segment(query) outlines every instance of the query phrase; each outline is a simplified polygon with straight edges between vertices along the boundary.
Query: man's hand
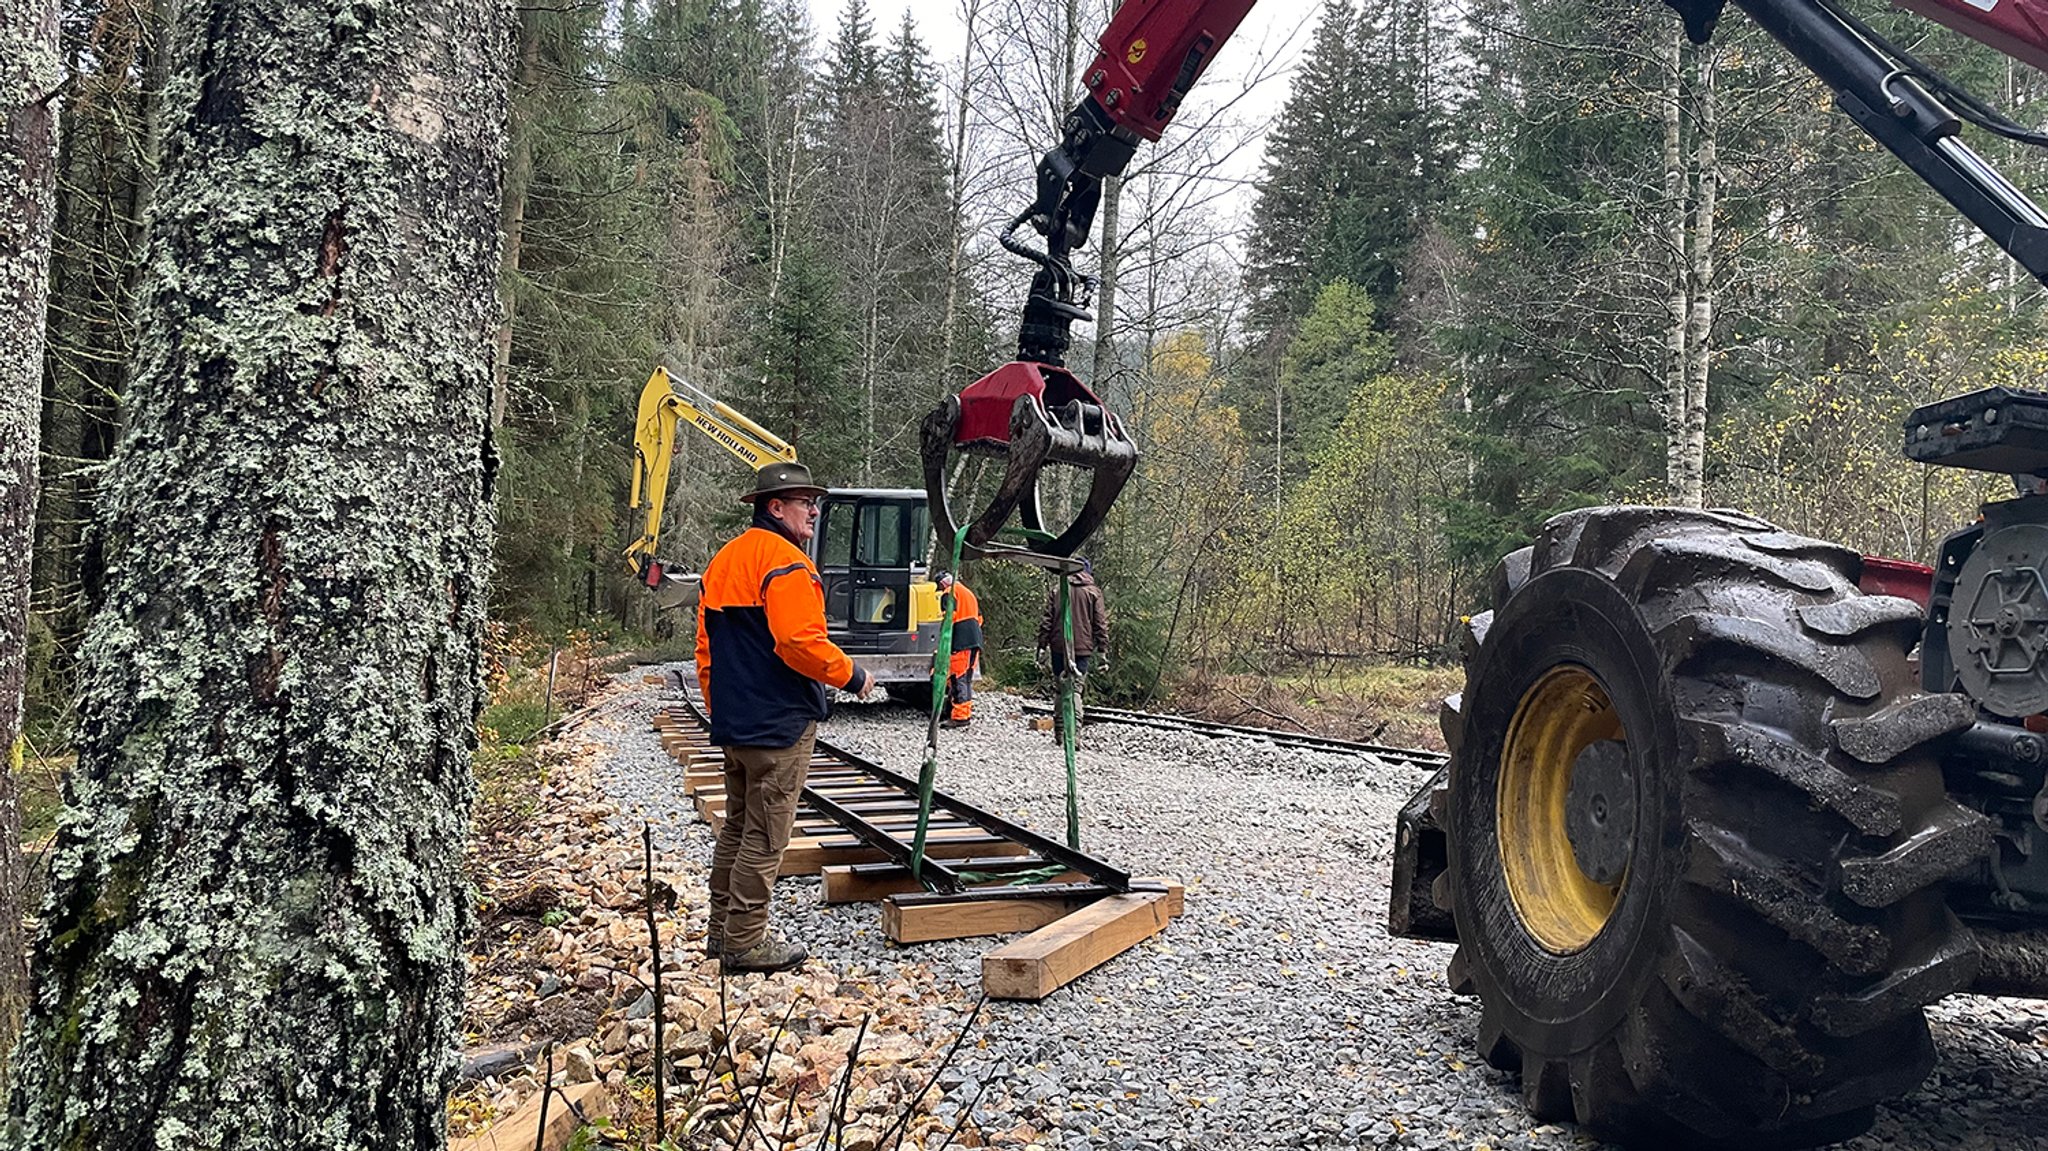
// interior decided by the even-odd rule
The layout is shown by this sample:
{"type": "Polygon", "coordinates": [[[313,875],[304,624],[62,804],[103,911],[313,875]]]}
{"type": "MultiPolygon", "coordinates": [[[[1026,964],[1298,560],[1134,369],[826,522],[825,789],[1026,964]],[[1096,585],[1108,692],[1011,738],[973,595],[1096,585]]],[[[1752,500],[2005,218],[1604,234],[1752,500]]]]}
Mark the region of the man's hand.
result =
{"type": "Polygon", "coordinates": [[[868,683],[856,696],[858,701],[864,703],[875,703],[883,701],[889,697],[886,687],[871,677],[868,683]]]}

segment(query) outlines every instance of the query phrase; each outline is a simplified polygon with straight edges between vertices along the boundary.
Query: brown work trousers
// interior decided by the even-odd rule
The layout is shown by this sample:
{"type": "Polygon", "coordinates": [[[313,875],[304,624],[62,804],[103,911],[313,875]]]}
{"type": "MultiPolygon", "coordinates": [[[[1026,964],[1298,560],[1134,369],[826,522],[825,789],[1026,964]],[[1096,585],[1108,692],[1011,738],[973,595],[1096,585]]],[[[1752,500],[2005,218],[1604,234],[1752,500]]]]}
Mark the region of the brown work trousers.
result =
{"type": "Polygon", "coordinates": [[[726,803],[726,817],[718,837],[711,868],[709,933],[730,953],[746,950],[761,942],[767,933],[771,892],[792,831],[796,805],[806,781],[816,736],[816,723],[808,725],[795,744],[787,748],[723,747],[726,803]]]}

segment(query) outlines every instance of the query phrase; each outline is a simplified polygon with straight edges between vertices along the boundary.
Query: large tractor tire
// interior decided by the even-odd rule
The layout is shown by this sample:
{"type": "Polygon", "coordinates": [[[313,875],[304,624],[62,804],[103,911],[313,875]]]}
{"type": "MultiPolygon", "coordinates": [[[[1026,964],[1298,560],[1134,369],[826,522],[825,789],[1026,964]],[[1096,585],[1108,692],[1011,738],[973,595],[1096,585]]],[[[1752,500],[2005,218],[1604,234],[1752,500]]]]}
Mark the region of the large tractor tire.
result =
{"type": "Polygon", "coordinates": [[[1493,1066],[1520,1073],[1526,1107],[1543,1120],[1575,1120],[1592,1134],[1640,1147],[1802,1147],[1850,1137],[1873,1121],[1875,1104],[1913,1089],[1933,1065],[1923,1006],[1969,985],[1979,960],[1975,940],[1945,905],[1942,882],[1989,850],[1986,820],[1949,799],[1928,742],[1971,722],[1975,711],[1962,697],[1919,694],[1908,654],[1922,623],[1913,602],[1858,592],[1859,555],[1737,514],[1620,506],[1561,515],[1495,572],[1496,611],[1472,619],[1466,639],[1467,685],[1445,725],[1456,737],[1447,802],[1450,897],[1460,945],[1451,976],[1482,999],[1479,1048],[1493,1066]]]}

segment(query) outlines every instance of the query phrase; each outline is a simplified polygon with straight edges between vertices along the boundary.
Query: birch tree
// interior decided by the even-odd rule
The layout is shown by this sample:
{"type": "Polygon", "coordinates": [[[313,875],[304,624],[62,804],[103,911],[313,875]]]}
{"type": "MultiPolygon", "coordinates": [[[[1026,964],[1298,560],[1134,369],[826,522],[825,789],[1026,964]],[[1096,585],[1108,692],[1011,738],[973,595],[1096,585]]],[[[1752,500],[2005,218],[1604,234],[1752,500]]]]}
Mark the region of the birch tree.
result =
{"type": "Polygon", "coordinates": [[[193,0],[171,20],[162,183],[152,209],[129,421],[108,478],[98,523],[108,543],[107,595],[84,644],[77,754],[34,955],[38,976],[10,1096],[13,1146],[441,1149],[470,913],[460,866],[471,798],[494,465],[489,426],[510,10],[476,1],[265,5],[193,0]]]}

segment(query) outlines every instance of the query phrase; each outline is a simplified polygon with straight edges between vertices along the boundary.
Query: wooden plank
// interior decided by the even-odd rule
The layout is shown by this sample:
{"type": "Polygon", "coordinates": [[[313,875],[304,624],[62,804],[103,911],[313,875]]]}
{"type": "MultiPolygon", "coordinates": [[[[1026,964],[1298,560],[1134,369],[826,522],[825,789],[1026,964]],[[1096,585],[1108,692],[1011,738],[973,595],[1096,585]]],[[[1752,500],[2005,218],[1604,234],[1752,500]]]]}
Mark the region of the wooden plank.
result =
{"type": "Polygon", "coordinates": [[[992,998],[1030,1000],[1039,999],[1163,930],[1170,921],[1168,892],[1135,892],[1103,899],[1027,935],[984,954],[982,968],[984,992],[992,998]]]}
{"type": "MultiPolygon", "coordinates": [[[[921,882],[910,875],[907,868],[893,864],[882,866],[833,865],[823,869],[823,901],[828,904],[875,902],[891,895],[917,893],[927,889],[921,882]]],[[[949,864],[959,870],[975,870],[1013,861],[1030,854],[1024,851],[1016,855],[1002,856],[989,855],[962,858],[949,864]]],[[[1082,882],[1085,877],[1069,872],[1047,882],[1082,882]]]]}
{"type": "MultiPolygon", "coordinates": [[[[992,846],[1011,842],[970,825],[934,830],[928,835],[927,842],[976,842],[992,846]]],[[[865,846],[859,839],[846,832],[840,832],[834,835],[815,837],[820,846],[831,847],[850,847],[865,846]]],[[[911,842],[910,837],[906,835],[894,836],[907,847],[911,842]]]]}
{"type": "Polygon", "coordinates": [[[448,1151],[536,1151],[561,1151],[585,1122],[611,1117],[612,1112],[610,1095],[602,1083],[583,1083],[556,1089],[547,1106],[547,1126],[544,1132],[540,1128],[542,1093],[536,1093],[510,1115],[495,1122],[483,1133],[450,1143],[448,1151]]]}
{"type": "MultiPolygon", "coordinates": [[[[914,833],[917,822],[916,812],[868,817],[867,821],[873,826],[896,834],[907,841],[914,833]]],[[[799,834],[828,835],[835,833],[848,834],[836,821],[825,815],[811,812],[808,808],[801,808],[798,822],[813,829],[799,834]]],[[[934,816],[927,824],[932,831],[958,829],[976,826],[955,817],[940,814],[934,816]]]]}
{"type": "MultiPolygon", "coordinates": [[[[812,839],[792,842],[783,857],[778,876],[808,875],[819,874],[827,866],[886,861],[889,857],[880,850],[837,838],[830,840],[812,839]]],[[[926,853],[930,858],[945,859],[1016,856],[1030,853],[1029,849],[1020,844],[1004,841],[992,842],[979,838],[957,842],[937,840],[927,842],[926,853]]]]}
{"type": "MultiPolygon", "coordinates": [[[[820,838],[849,834],[827,814],[817,811],[806,804],[798,807],[795,836],[820,838]]],[[[907,842],[916,825],[915,804],[908,812],[887,813],[867,816],[870,823],[879,828],[896,833],[907,842]]],[[[698,815],[703,819],[723,818],[729,806],[721,790],[701,790],[696,793],[695,802],[698,815]]],[[[972,826],[955,817],[941,813],[934,816],[928,826],[933,830],[955,830],[972,826]]]]}
{"type": "MultiPolygon", "coordinates": [[[[836,827],[829,834],[814,836],[793,836],[789,845],[791,850],[814,847],[831,849],[863,847],[867,845],[836,827]]],[[[989,836],[978,828],[969,827],[936,831],[928,837],[928,842],[947,842],[970,841],[991,845],[1008,842],[989,836]]]]}
{"type": "Polygon", "coordinates": [[[1037,930],[1097,901],[1101,896],[1079,896],[1057,899],[966,899],[915,906],[901,906],[893,899],[884,899],[882,920],[886,937],[899,944],[1003,934],[1037,930]]]}
{"type": "Polygon", "coordinates": [[[1134,877],[1131,882],[1134,889],[1142,887],[1164,887],[1166,898],[1166,909],[1169,917],[1177,917],[1184,913],[1184,885],[1176,879],[1162,876],[1149,876],[1147,877],[1134,877]]]}

